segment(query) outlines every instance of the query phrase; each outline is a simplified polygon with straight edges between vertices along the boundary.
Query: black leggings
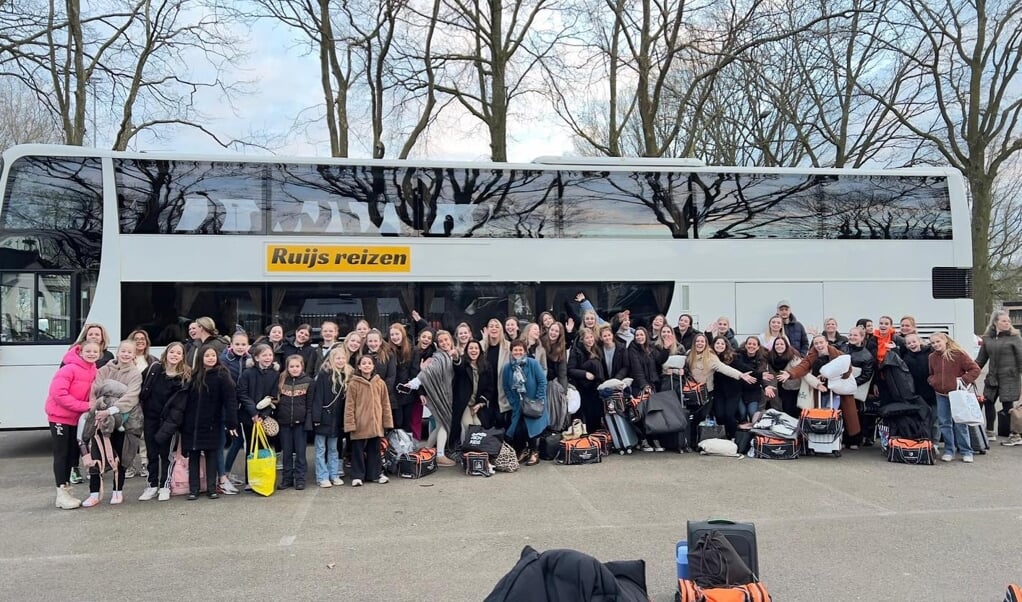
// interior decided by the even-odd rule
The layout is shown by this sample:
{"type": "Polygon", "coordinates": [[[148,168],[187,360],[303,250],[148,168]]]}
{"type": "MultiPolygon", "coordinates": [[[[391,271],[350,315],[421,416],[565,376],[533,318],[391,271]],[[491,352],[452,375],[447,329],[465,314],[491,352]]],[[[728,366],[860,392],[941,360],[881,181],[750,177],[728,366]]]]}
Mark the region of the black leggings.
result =
{"type": "MultiPolygon", "coordinates": [[[[123,463],[119,461],[122,456],[125,435],[124,431],[114,430],[111,434],[102,436],[109,437],[110,445],[114,455],[118,460],[118,468],[114,474],[114,480],[113,491],[122,491],[127,467],[123,463]]],[[[102,471],[93,466],[89,468],[90,479],[89,484],[90,493],[99,493],[101,488],[102,471]]],[[[98,442],[94,438],[92,442],[92,457],[94,461],[102,458],[98,442]]]]}
{"type": "Polygon", "coordinates": [[[49,426],[53,448],[53,470],[56,487],[69,484],[71,470],[79,464],[80,452],[77,439],[77,425],[69,425],[50,422],[49,426]]]}
{"type": "Polygon", "coordinates": [[[200,470],[201,464],[204,460],[205,466],[205,470],[206,490],[208,494],[217,493],[217,454],[221,451],[216,449],[210,449],[206,450],[189,450],[188,456],[189,494],[199,495],[201,485],[200,480],[200,470]]]}
{"type": "Polygon", "coordinates": [[[731,396],[715,393],[713,403],[713,413],[717,421],[724,425],[727,436],[730,440],[734,438],[738,423],[737,417],[740,399],[740,394],[731,396]]]}
{"type": "Polygon", "coordinates": [[[996,402],[1000,400],[1003,411],[1007,414],[1012,408],[1017,400],[1006,400],[1002,398],[999,391],[999,387],[993,387],[985,384],[983,391],[985,396],[983,405],[984,409],[987,426],[988,430],[1011,430],[1009,429],[997,429],[995,425],[998,413],[996,407],[996,402]]]}
{"type": "Polygon", "coordinates": [[[155,440],[156,429],[147,428],[144,433],[146,449],[147,468],[149,473],[148,482],[148,487],[168,487],[170,458],[171,453],[169,441],[162,445],[155,440]]]}

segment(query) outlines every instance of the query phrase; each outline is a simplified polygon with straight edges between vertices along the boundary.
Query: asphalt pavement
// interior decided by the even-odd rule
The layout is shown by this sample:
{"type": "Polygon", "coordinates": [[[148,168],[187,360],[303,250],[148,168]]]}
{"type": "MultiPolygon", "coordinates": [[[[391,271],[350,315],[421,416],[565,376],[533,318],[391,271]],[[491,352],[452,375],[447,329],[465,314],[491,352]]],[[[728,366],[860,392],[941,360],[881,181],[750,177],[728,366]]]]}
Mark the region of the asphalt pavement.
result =
{"type": "MultiPolygon", "coordinates": [[[[420,480],[393,479],[390,484],[322,489],[290,490],[265,498],[250,493],[213,500],[136,501],[145,484],[141,478],[128,479],[125,504],[67,511],[54,509],[49,434],[38,432],[0,432],[0,600],[250,599],[431,600],[481,600],[515,563],[523,546],[578,549],[604,560],[644,558],[649,594],[654,601],[672,601],[675,584],[674,544],[685,537],[685,521],[720,517],[757,524],[761,578],[778,602],[925,600],[957,602],[1001,601],[1008,582],[1022,580],[1022,448],[997,447],[970,466],[961,461],[924,468],[886,463],[876,448],[845,452],[842,458],[816,457],[777,461],[649,453],[607,457],[600,465],[562,466],[547,462],[490,478],[470,477],[452,468],[420,480]]],[[[75,491],[83,498],[88,487],[78,485],[75,491]]]]}

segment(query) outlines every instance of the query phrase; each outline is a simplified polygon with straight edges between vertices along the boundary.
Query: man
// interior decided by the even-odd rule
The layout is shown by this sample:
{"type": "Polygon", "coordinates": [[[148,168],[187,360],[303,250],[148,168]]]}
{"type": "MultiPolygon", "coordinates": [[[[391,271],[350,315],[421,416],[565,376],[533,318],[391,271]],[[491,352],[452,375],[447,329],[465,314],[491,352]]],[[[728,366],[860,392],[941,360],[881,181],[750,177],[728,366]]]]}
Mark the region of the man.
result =
{"type": "Polygon", "coordinates": [[[791,312],[790,301],[785,299],[777,302],[777,313],[782,319],[786,335],[791,346],[804,356],[808,352],[810,341],[808,336],[804,327],[791,312]]]}

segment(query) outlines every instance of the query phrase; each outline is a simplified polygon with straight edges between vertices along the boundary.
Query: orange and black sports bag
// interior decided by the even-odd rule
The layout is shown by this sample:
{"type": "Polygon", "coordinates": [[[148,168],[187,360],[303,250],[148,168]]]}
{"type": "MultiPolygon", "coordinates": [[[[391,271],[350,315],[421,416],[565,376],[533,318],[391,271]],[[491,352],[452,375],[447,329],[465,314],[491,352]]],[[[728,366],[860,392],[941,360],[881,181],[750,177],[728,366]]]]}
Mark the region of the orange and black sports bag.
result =
{"type": "Polygon", "coordinates": [[[600,449],[599,442],[591,436],[584,436],[576,439],[566,440],[562,440],[558,448],[556,462],[560,464],[571,465],[589,464],[602,462],[602,455],[600,449]]]}
{"type": "Polygon", "coordinates": [[[771,597],[762,583],[752,583],[745,585],[728,587],[700,588],[694,581],[686,579],[679,579],[679,593],[677,597],[678,602],[771,602],[771,597]]]}
{"type": "Polygon", "coordinates": [[[798,458],[801,451],[801,444],[799,440],[795,439],[791,439],[775,438],[762,435],[757,435],[754,440],[753,447],[754,457],[766,459],[776,459],[789,460],[798,458]]]}
{"type": "Polygon", "coordinates": [[[934,465],[935,448],[930,440],[917,440],[901,438],[891,438],[888,445],[888,461],[890,462],[917,465],[934,465]]]}
{"type": "Polygon", "coordinates": [[[1004,600],[1004,602],[1022,602],[1022,587],[1016,584],[1009,584],[1004,600]]]}
{"type": "Polygon", "coordinates": [[[605,430],[597,430],[589,436],[595,440],[596,440],[602,456],[608,456],[610,455],[612,439],[611,434],[605,430]]]}
{"type": "Polygon", "coordinates": [[[416,479],[424,477],[436,472],[438,467],[436,459],[436,450],[431,448],[423,448],[411,453],[400,456],[397,463],[398,473],[401,478],[416,479]]]}

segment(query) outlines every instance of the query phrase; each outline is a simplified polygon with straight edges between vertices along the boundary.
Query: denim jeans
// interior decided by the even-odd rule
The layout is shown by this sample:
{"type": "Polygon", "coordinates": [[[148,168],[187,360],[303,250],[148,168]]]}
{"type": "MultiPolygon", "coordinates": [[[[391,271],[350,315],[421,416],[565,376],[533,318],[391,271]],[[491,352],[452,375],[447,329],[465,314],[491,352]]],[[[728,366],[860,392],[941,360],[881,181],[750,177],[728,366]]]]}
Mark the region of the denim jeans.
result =
{"type": "Polygon", "coordinates": [[[340,462],[338,452],[338,437],[328,437],[324,435],[316,434],[314,439],[315,457],[315,472],[317,482],[332,480],[339,477],[340,471],[340,462]]]}
{"type": "Polygon", "coordinates": [[[954,455],[956,451],[964,457],[973,456],[968,426],[964,424],[957,424],[952,421],[949,396],[938,393],[936,394],[937,404],[938,422],[941,434],[945,444],[944,455],[954,455]]]}
{"type": "MultiPolygon", "coordinates": [[[[245,425],[242,423],[238,431],[238,435],[232,438],[231,444],[227,450],[219,455],[218,468],[220,475],[226,475],[232,469],[238,455],[242,450],[246,448],[245,429],[245,425]]],[[[227,430],[226,425],[221,435],[221,441],[220,450],[223,450],[226,439],[226,434],[227,430]]]]}
{"type": "Polygon", "coordinates": [[[750,421],[758,410],[759,406],[759,402],[755,401],[748,401],[740,400],[738,406],[738,416],[739,422],[750,421]]]}

